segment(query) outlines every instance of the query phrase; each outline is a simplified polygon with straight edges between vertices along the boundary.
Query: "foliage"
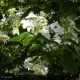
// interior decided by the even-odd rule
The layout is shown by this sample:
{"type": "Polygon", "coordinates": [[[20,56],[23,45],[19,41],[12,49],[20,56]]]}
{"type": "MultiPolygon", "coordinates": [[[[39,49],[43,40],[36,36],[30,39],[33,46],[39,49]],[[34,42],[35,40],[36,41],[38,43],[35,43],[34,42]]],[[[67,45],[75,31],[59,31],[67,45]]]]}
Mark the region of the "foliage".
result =
{"type": "Polygon", "coordinates": [[[0,0],[0,75],[7,73],[12,73],[16,75],[20,75],[21,74],[25,71],[25,72],[32,71],[36,74],[51,75],[54,77],[57,75],[64,75],[69,74],[70,77],[74,77],[77,73],[78,75],[80,64],[79,66],[80,60],[80,39],[79,41],[80,33],[79,27],[80,25],[79,23],[80,19],[80,1],[78,0],[35,0],[0,0]],[[25,63],[27,67],[25,69],[25,63]],[[41,70],[39,69],[42,69],[42,72],[40,72],[41,70]]]}

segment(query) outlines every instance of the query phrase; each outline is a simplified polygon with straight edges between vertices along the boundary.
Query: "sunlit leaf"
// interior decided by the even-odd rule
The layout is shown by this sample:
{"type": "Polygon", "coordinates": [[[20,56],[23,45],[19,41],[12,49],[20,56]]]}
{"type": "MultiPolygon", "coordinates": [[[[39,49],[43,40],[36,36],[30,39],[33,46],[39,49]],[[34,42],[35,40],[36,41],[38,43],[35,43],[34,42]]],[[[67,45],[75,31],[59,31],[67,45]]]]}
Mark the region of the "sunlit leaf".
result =
{"type": "Polygon", "coordinates": [[[32,40],[32,37],[27,37],[27,38],[24,43],[25,46],[29,45],[32,40]]]}
{"type": "Polygon", "coordinates": [[[38,44],[32,44],[31,48],[30,46],[30,51],[33,51],[40,48],[40,45],[38,44]]]}
{"type": "Polygon", "coordinates": [[[23,33],[16,37],[11,38],[10,41],[15,42],[19,42],[26,36],[26,32],[23,33]]]}

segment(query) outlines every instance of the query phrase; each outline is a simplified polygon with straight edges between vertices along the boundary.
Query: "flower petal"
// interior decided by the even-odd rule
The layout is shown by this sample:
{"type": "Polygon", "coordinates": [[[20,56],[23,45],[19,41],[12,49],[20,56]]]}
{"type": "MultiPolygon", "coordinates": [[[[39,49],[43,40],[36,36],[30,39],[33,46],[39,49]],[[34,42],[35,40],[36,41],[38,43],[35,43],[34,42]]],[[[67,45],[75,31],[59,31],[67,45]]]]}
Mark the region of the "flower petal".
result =
{"type": "Polygon", "coordinates": [[[39,29],[39,34],[40,32],[42,36],[43,35],[45,38],[50,39],[50,35],[48,30],[44,29],[40,30],[39,29]]]}

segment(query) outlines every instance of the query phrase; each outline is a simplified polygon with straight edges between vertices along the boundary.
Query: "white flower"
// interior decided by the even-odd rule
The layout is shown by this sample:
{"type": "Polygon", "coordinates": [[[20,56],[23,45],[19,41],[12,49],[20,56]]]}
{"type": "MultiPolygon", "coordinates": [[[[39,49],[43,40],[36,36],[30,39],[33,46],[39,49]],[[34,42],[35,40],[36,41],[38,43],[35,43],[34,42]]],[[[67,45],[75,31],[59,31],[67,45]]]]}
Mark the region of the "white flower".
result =
{"type": "Polygon", "coordinates": [[[59,34],[59,35],[64,33],[64,29],[58,24],[58,21],[56,21],[56,22],[51,24],[51,28],[54,32],[59,34]]]}
{"type": "Polygon", "coordinates": [[[22,20],[21,23],[24,25],[22,26],[24,30],[25,29],[28,27],[26,25],[27,21],[26,20],[22,20]]]}
{"type": "Polygon", "coordinates": [[[45,17],[41,16],[38,16],[39,19],[44,19],[45,21],[45,17]]]}
{"type": "Polygon", "coordinates": [[[19,36],[19,29],[14,27],[12,31],[12,33],[13,35],[18,34],[19,36]]]}
{"type": "Polygon", "coordinates": [[[18,12],[17,11],[16,16],[22,17],[20,16],[24,13],[22,12],[18,12]]]}
{"type": "Polygon", "coordinates": [[[47,26],[48,22],[45,17],[41,16],[38,16],[38,18],[39,24],[43,26],[43,27],[46,26],[47,26]]]}
{"type": "Polygon", "coordinates": [[[42,75],[46,75],[48,72],[48,67],[42,66],[42,70],[41,71],[42,75]]]}
{"type": "Polygon", "coordinates": [[[43,35],[45,38],[50,39],[50,37],[49,30],[43,29],[41,30],[39,30],[39,34],[40,32],[42,36],[43,35]]]}
{"type": "Polygon", "coordinates": [[[57,43],[61,43],[61,39],[59,35],[58,37],[58,34],[55,34],[53,38],[55,42],[56,40],[57,43]]]}
{"type": "Polygon", "coordinates": [[[33,60],[34,59],[30,57],[26,59],[25,59],[24,63],[26,63],[33,60]]]}
{"type": "Polygon", "coordinates": [[[33,65],[33,63],[29,62],[33,60],[34,59],[30,57],[26,59],[25,58],[24,65],[23,64],[24,68],[28,68],[28,70],[32,69],[33,65]]]}
{"type": "Polygon", "coordinates": [[[0,40],[4,42],[5,43],[11,38],[6,34],[8,33],[4,32],[0,31],[0,40]]]}
{"type": "Polygon", "coordinates": [[[4,18],[0,20],[3,22],[7,21],[6,20],[6,17],[5,16],[4,18]]]}
{"type": "Polygon", "coordinates": [[[28,16],[25,18],[31,18],[38,17],[34,14],[32,13],[34,12],[30,12],[28,16]]]}
{"type": "Polygon", "coordinates": [[[66,44],[71,45],[71,42],[67,42],[69,41],[63,43],[66,44]]]}
{"type": "Polygon", "coordinates": [[[17,0],[20,2],[24,2],[24,0],[17,0]]]}
{"type": "Polygon", "coordinates": [[[27,30],[29,33],[31,29],[35,27],[34,26],[33,23],[28,20],[26,21],[27,20],[23,20],[20,22],[24,25],[22,26],[24,30],[25,29],[27,28],[27,30]]]}
{"type": "Polygon", "coordinates": [[[16,11],[16,9],[15,8],[11,8],[11,9],[8,10],[10,11],[16,11]]]}
{"type": "Polygon", "coordinates": [[[52,43],[45,44],[46,47],[43,47],[43,50],[46,50],[47,52],[53,50],[58,49],[58,46],[57,46],[52,43]]]}
{"type": "Polygon", "coordinates": [[[78,41],[78,37],[76,33],[74,32],[71,34],[73,35],[72,40],[76,41],[76,43],[80,42],[78,41]]]}

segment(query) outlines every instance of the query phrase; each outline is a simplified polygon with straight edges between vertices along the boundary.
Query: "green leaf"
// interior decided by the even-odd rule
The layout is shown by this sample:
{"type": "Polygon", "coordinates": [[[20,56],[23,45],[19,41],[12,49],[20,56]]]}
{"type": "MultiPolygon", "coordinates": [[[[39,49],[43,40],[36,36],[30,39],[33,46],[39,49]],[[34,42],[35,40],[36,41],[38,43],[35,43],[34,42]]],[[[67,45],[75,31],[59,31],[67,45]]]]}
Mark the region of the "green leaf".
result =
{"type": "Polygon", "coordinates": [[[53,58],[54,58],[51,53],[45,53],[47,54],[43,55],[43,59],[47,62],[48,62],[49,65],[52,65],[54,61],[53,58]]]}
{"type": "Polygon", "coordinates": [[[70,53],[71,52],[65,49],[63,56],[63,66],[65,70],[69,73],[74,75],[75,74],[77,73],[77,67],[75,62],[74,62],[72,54],[70,53]]]}
{"type": "Polygon", "coordinates": [[[25,46],[28,46],[32,40],[32,37],[27,37],[26,41],[24,43],[25,46]]]}
{"type": "Polygon", "coordinates": [[[16,37],[11,38],[10,41],[15,42],[19,42],[26,36],[26,32],[23,33],[16,37]]]}
{"type": "Polygon", "coordinates": [[[31,48],[30,46],[30,51],[33,51],[40,48],[40,45],[38,44],[32,44],[31,48]]]}

